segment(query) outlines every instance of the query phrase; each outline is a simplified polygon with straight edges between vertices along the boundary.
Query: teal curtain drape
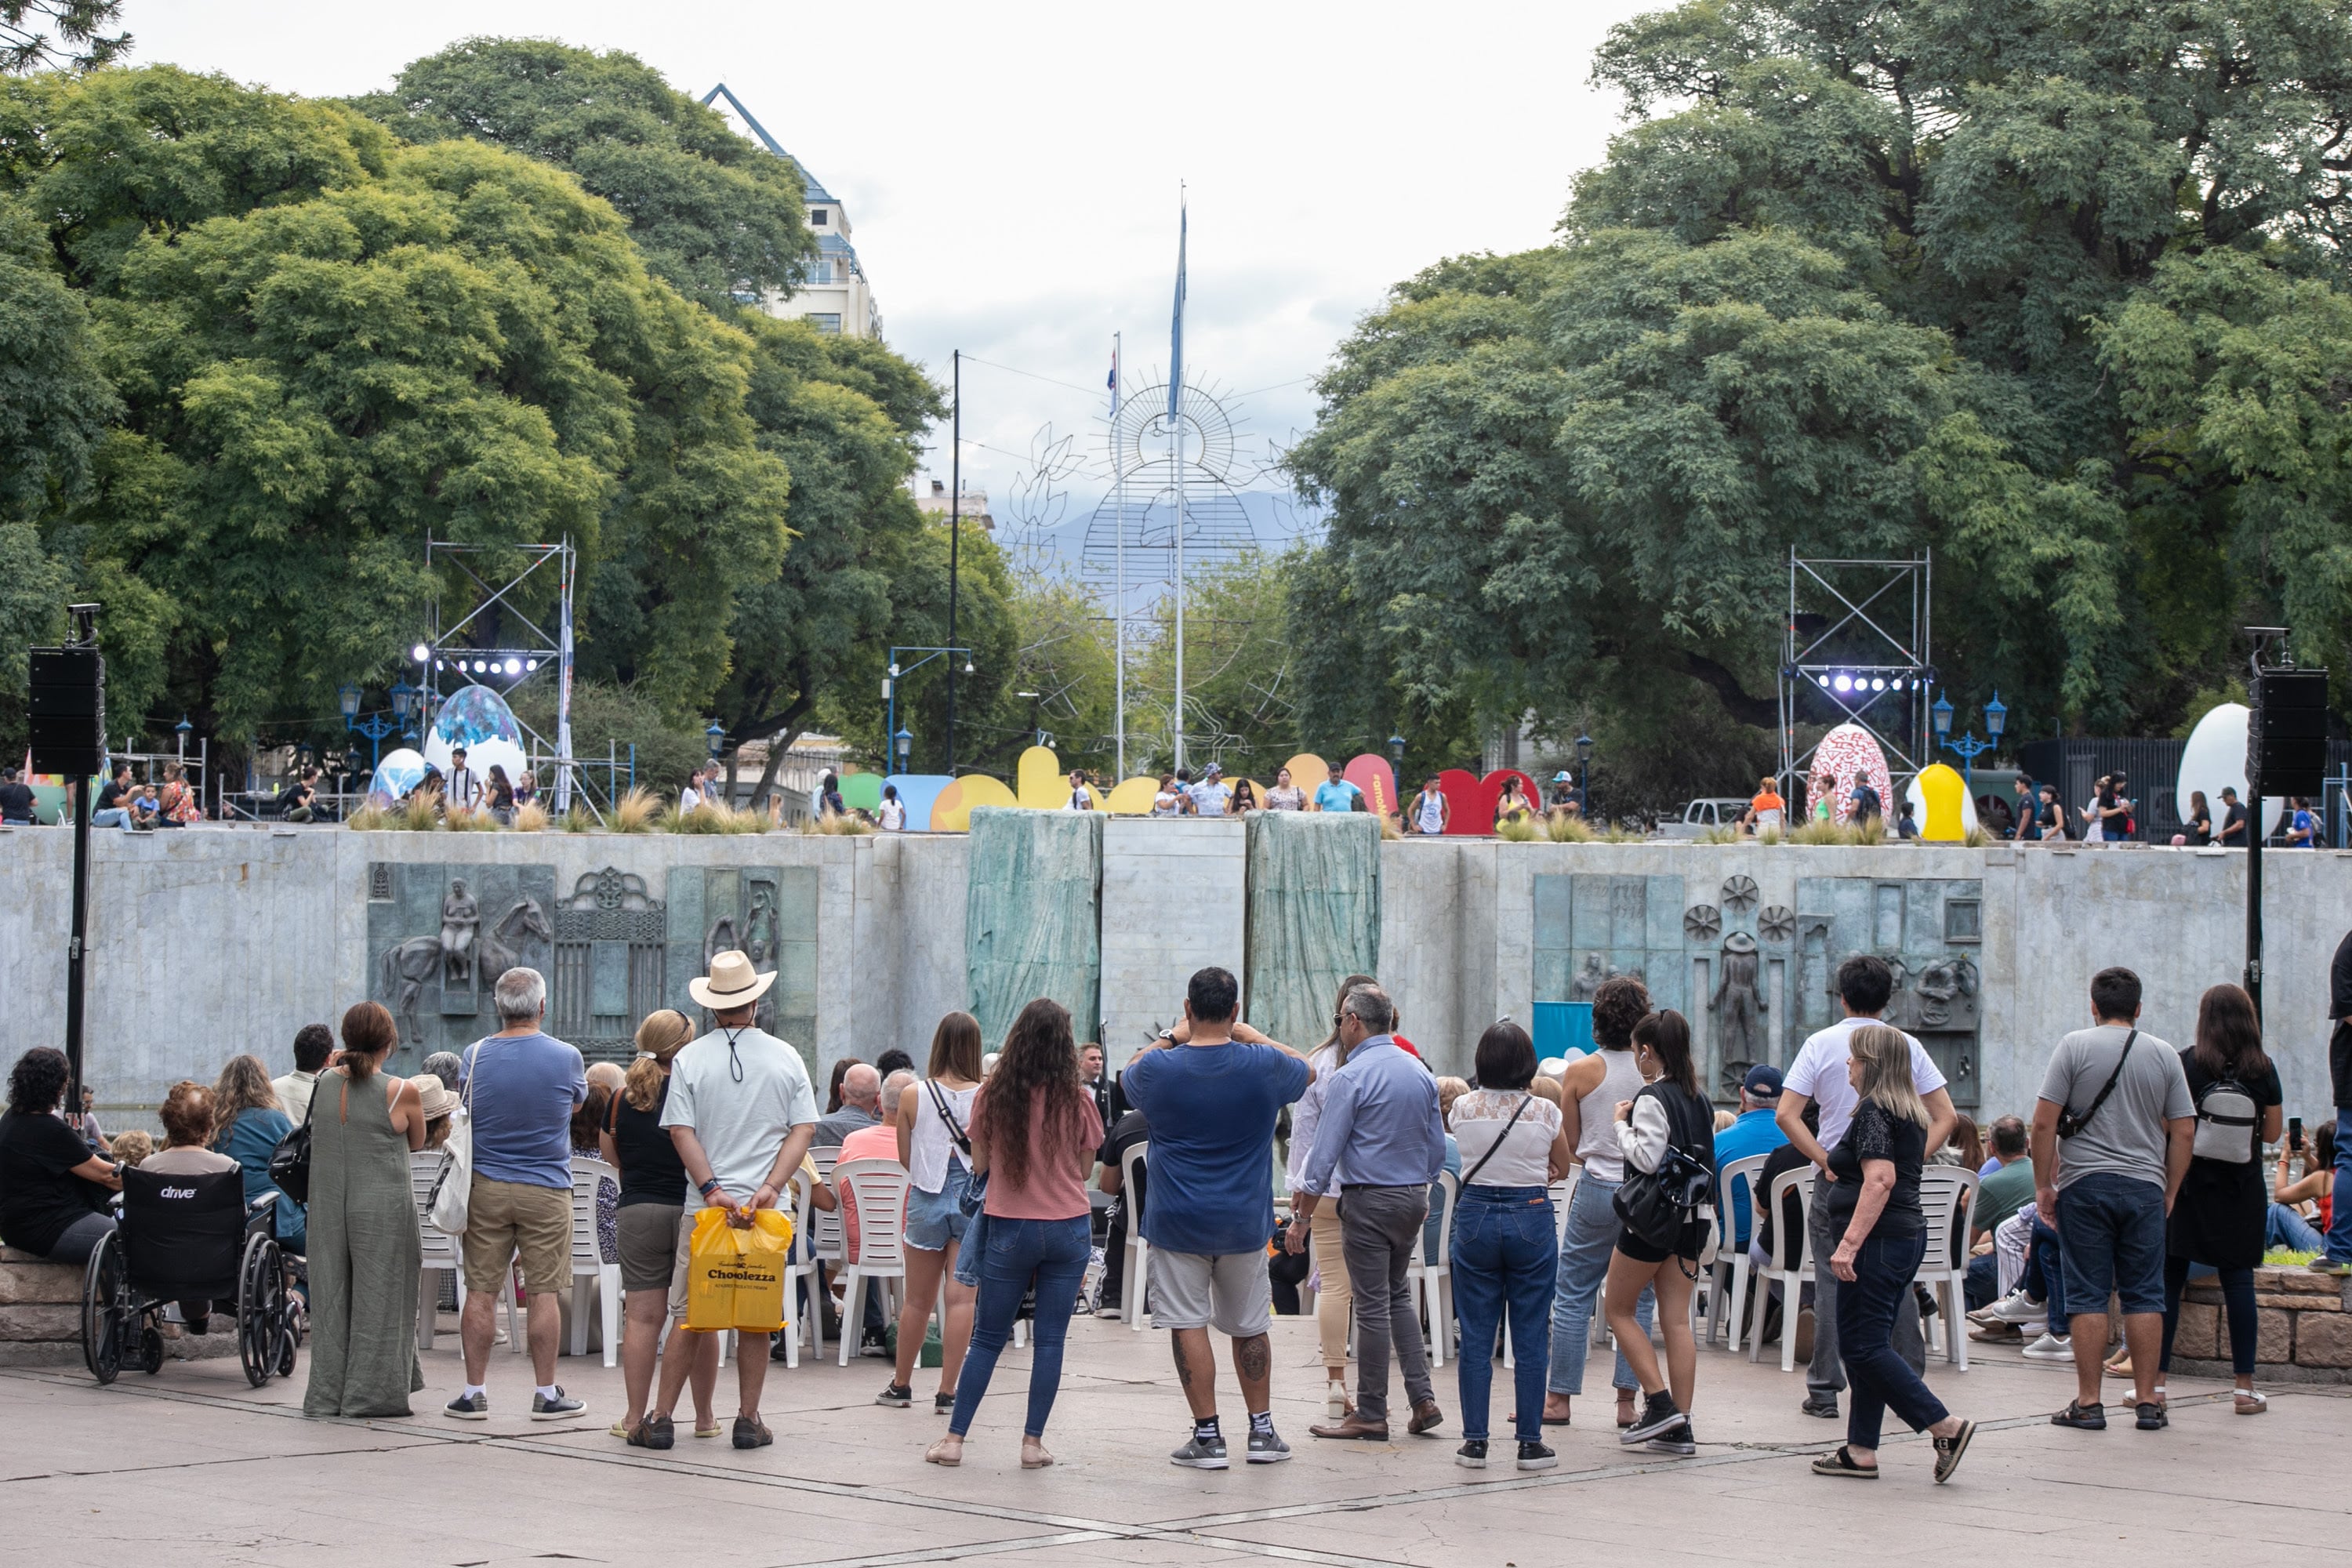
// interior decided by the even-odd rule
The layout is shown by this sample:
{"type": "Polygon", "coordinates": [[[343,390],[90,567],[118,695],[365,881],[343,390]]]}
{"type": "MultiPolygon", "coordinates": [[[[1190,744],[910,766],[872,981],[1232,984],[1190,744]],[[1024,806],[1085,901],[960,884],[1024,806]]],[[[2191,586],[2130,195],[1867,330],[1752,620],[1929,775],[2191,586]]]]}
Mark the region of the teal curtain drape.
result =
{"type": "Polygon", "coordinates": [[[971,1010],[981,1025],[984,1049],[995,1051],[1022,1008],[1037,996],[1050,997],[1070,1009],[1076,1040],[1087,1041],[1097,1036],[1100,977],[1099,905],[1103,820],[1099,813],[982,807],[971,812],[967,910],[967,974],[971,1010]]]}
{"type": "Polygon", "coordinates": [[[1306,1050],[1325,1038],[1337,986],[1349,973],[1376,973],[1381,933],[1379,819],[1368,813],[1328,814],[1266,812],[1252,816],[1248,828],[1248,1018],[1256,1027],[1284,1044],[1306,1050]]]}

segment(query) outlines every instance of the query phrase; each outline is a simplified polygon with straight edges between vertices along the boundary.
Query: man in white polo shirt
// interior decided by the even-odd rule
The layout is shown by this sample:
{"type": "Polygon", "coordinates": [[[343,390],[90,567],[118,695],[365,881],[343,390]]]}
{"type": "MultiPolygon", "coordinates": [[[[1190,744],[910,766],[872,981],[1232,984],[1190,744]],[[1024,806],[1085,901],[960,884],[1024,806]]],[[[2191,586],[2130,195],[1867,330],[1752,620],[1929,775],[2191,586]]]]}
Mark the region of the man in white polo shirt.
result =
{"type": "MultiPolygon", "coordinates": [[[[1790,1142],[1816,1164],[1817,1183],[1831,1181],[1827,1152],[1843,1138],[1859,1100],[1847,1071],[1851,1034],[1863,1024],[1880,1021],[1893,995],[1893,973],[1885,961],[1865,952],[1849,957],[1839,968],[1835,980],[1846,1017],[1809,1037],[1785,1075],[1775,1120],[1790,1142]],[[1801,1120],[1809,1105],[1819,1104],[1819,1137],[1801,1120]]],[[[1804,1413],[1828,1419],[1838,1417],[1837,1395],[1846,1382],[1837,1340],[1836,1316],[1839,1282],[1831,1267],[1840,1229],[1831,1218],[1831,1205],[1817,1198],[1810,1207],[1809,1226],[1815,1272],[1813,1353],[1808,1367],[1804,1413]]],[[[1931,1154],[1946,1143],[1958,1121],[1943,1076],[1917,1039],[1907,1035],[1915,1087],[1932,1117],[1925,1146],[1931,1154]]],[[[1914,1371],[1925,1373],[1925,1348],[1914,1295],[1906,1291],[1898,1303],[1891,1342],[1914,1371]]]]}

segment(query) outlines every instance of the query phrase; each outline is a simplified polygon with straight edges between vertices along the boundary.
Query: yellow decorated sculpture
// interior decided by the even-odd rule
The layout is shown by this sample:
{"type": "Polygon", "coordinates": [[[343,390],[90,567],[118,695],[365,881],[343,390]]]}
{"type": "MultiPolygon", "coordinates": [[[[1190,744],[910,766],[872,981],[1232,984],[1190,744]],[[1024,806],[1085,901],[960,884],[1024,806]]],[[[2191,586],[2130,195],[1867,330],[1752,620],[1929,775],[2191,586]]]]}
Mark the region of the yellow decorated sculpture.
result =
{"type": "Polygon", "coordinates": [[[1935,763],[1919,772],[1916,782],[1926,807],[1919,835],[1922,841],[1953,843],[1965,842],[1968,813],[1967,793],[1962,775],[1946,764],[1935,763]]]}

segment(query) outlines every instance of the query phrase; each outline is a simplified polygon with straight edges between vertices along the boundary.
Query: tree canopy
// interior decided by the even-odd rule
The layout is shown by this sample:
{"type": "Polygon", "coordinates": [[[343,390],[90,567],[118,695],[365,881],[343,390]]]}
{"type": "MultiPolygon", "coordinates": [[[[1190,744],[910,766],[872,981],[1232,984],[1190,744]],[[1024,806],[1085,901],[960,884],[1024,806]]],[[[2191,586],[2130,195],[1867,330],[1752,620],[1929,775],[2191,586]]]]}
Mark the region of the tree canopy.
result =
{"type": "Polygon", "coordinates": [[[1551,247],[1441,262],[1403,285],[1345,342],[1321,384],[1323,414],[1293,459],[1302,488],[1331,503],[1331,529],[1295,601],[1308,643],[1376,679],[1305,683],[1308,731],[1381,706],[1411,719],[1457,711],[1662,748],[1696,728],[1727,742],[1720,772],[1749,773],[1771,703],[1789,551],[1817,556],[1937,554],[1937,663],[1963,707],[2001,691],[2014,734],[2168,731],[2192,697],[2231,673],[2241,621],[2281,616],[2308,662],[2342,657],[2352,631],[2344,510],[2345,206],[2352,157],[2352,6],[2340,0],[2087,7],[2048,0],[1948,0],[1861,6],[1840,0],[1696,0],[1615,27],[1596,56],[1594,83],[1622,92],[1634,121],[1577,185],[1551,247]]]}

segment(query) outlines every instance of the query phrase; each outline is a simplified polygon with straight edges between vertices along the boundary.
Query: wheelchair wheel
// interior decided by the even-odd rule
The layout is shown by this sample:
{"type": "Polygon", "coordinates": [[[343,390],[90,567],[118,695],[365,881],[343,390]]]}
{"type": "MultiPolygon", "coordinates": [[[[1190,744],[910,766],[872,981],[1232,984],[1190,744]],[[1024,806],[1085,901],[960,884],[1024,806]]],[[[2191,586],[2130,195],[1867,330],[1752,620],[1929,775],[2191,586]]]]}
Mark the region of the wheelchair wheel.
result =
{"type": "Polygon", "coordinates": [[[131,1317],[126,1268],[119,1235],[111,1231],[101,1238],[88,1260],[81,1307],[81,1336],[86,1365],[99,1384],[110,1384],[120,1373],[131,1317]]]}
{"type": "Polygon", "coordinates": [[[241,1364],[250,1385],[260,1388],[278,1366],[281,1357],[280,1337],[284,1331],[287,1298],[281,1252],[274,1237],[266,1233],[256,1233],[247,1239],[240,1269],[237,1311],[237,1332],[241,1364]]]}
{"type": "Polygon", "coordinates": [[[151,1322],[142,1327],[139,1336],[137,1359],[133,1363],[139,1371],[151,1375],[160,1373],[165,1359],[165,1349],[163,1337],[158,1328],[151,1322]]]}

